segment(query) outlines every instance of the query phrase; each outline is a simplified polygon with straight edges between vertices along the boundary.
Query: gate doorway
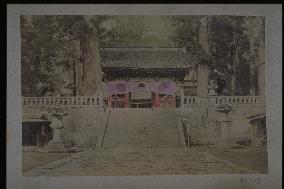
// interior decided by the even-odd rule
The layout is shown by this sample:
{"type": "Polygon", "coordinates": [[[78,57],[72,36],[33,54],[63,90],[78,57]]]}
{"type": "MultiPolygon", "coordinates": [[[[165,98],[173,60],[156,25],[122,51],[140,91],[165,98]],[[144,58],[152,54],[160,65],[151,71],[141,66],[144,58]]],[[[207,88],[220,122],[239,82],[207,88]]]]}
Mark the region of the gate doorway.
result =
{"type": "Polygon", "coordinates": [[[43,146],[47,144],[52,138],[52,129],[49,125],[49,122],[45,120],[41,120],[37,121],[32,120],[30,121],[23,121],[22,124],[22,145],[25,146],[43,146]]]}
{"type": "Polygon", "coordinates": [[[132,92],[130,94],[130,98],[131,108],[152,108],[152,92],[146,90],[144,87],[140,87],[138,91],[132,92]]]}
{"type": "Polygon", "coordinates": [[[142,99],[140,100],[132,100],[131,103],[131,108],[152,108],[153,104],[152,106],[152,100],[150,99],[142,99]]]}

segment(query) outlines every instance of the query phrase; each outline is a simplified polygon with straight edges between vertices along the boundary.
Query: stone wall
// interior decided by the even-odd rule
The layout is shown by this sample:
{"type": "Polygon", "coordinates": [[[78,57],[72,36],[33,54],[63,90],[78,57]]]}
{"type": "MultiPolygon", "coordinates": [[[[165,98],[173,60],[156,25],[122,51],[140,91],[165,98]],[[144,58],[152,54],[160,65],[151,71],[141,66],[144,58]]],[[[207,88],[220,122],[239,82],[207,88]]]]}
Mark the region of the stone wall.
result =
{"type": "MultiPolygon", "coordinates": [[[[205,122],[205,118],[198,113],[194,107],[189,107],[181,110],[181,116],[182,124],[184,128],[188,127],[189,128],[190,138],[191,143],[195,145],[203,144],[207,144],[208,143],[206,135],[207,124],[205,122]]],[[[187,137],[187,136],[185,133],[185,137],[187,137]]]]}
{"type": "MultiPolygon", "coordinates": [[[[192,143],[197,145],[206,144],[231,145],[235,145],[237,140],[248,138],[252,140],[256,140],[253,135],[252,124],[247,117],[253,117],[256,115],[260,115],[265,113],[265,105],[254,103],[233,103],[231,111],[227,113],[221,112],[216,110],[218,104],[206,104],[207,101],[201,98],[189,97],[183,100],[182,100],[184,107],[177,110],[180,111],[181,122],[184,128],[188,127],[192,143]]],[[[109,114],[109,110],[101,108],[97,105],[95,100],[93,105],[91,100],[89,105],[82,105],[82,103],[74,103],[72,101],[61,107],[65,111],[69,113],[63,120],[64,126],[62,133],[63,140],[66,146],[89,147],[99,146],[101,143],[109,114]]],[[[47,101],[43,99],[45,103],[41,104],[36,101],[29,104],[24,103],[23,116],[28,114],[36,116],[39,118],[43,115],[49,115],[53,109],[54,110],[55,105],[50,106],[46,105],[47,101]]]]}
{"type": "Polygon", "coordinates": [[[190,138],[193,145],[213,144],[223,146],[229,146],[236,145],[236,142],[245,139],[251,139],[252,141],[255,139],[251,134],[252,125],[247,118],[248,115],[253,114],[257,114],[261,112],[265,112],[265,107],[245,107],[237,108],[232,111],[228,113],[219,112],[215,110],[215,107],[209,107],[205,114],[200,112],[194,107],[190,107],[184,108],[180,110],[183,126],[189,128],[190,138]]]}
{"type": "Polygon", "coordinates": [[[248,121],[246,117],[240,113],[242,111],[237,110],[227,113],[218,112],[214,110],[209,110],[208,124],[209,130],[210,128],[212,132],[213,130],[212,136],[211,138],[214,143],[220,145],[235,145],[238,140],[242,140],[246,138],[249,139],[250,137],[250,132],[251,126],[248,121]]]}
{"type": "MultiPolygon", "coordinates": [[[[65,145],[65,146],[88,147],[93,147],[101,144],[101,142],[107,121],[109,110],[104,109],[102,108],[98,108],[94,106],[83,106],[85,107],[67,108],[63,108],[64,112],[68,112],[68,115],[63,117],[63,123],[64,127],[61,131],[61,136],[65,145]]],[[[35,117],[39,118],[45,115],[49,120],[52,109],[44,108],[23,108],[23,119],[27,115],[32,115],[35,117]]]]}
{"type": "Polygon", "coordinates": [[[108,114],[108,110],[101,109],[90,107],[86,107],[82,108],[73,109],[69,110],[69,114],[64,120],[64,127],[62,130],[62,135],[65,145],[69,146],[86,147],[94,147],[101,144],[101,142],[107,121],[108,114]]]}

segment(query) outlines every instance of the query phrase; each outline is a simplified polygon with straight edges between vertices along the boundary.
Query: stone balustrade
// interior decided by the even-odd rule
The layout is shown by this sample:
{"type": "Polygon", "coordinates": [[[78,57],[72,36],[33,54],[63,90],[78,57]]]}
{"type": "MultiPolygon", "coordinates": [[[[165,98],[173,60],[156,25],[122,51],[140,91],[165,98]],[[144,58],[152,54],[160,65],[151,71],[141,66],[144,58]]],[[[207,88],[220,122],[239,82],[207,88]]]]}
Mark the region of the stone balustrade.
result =
{"type": "MultiPolygon", "coordinates": [[[[258,96],[211,96],[207,97],[187,96],[183,96],[181,99],[181,107],[194,107],[205,103],[209,106],[217,106],[223,104],[227,104],[235,106],[261,106],[265,105],[265,101],[264,97],[258,96]]],[[[28,107],[49,106],[84,106],[103,107],[103,100],[96,96],[90,97],[85,96],[83,97],[23,97],[23,101],[22,103],[24,107],[28,107]]]]}
{"type": "Polygon", "coordinates": [[[208,98],[209,102],[209,106],[210,104],[211,106],[223,104],[236,105],[242,106],[242,105],[246,106],[247,105],[264,105],[265,103],[265,98],[260,96],[213,96],[215,97],[210,97],[208,98]]]}
{"type": "Polygon", "coordinates": [[[23,97],[22,101],[22,105],[25,107],[45,106],[89,106],[102,107],[102,105],[101,101],[99,97],[89,97],[86,96],[82,97],[23,97]]]}
{"type": "Polygon", "coordinates": [[[188,96],[184,96],[181,100],[183,107],[191,107],[201,103],[202,102],[204,102],[208,104],[208,106],[217,106],[223,104],[235,105],[240,106],[261,106],[265,105],[265,98],[261,96],[212,96],[206,97],[188,96]]]}
{"type": "Polygon", "coordinates": [[[198,102],[199,98],[198,97],[192,96],[183,96],[182,100],[181,98],[181,102],[185,107],[188,106],[192,106],[196,105],[199,101],[198,102]]]}

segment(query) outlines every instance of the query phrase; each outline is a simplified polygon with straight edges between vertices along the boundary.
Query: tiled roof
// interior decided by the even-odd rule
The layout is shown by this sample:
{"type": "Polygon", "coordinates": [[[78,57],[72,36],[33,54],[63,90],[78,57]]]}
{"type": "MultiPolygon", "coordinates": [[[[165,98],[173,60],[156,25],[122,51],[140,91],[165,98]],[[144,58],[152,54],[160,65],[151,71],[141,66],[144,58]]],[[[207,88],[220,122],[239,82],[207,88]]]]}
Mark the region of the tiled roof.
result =
{"type": "Polygon", "coordinates": [[[64,87],[65,82],[60,80],[54,80],[56,81],[48,80],[47,82],[43,83],[43,84],[38,90],[38,92],[40,92],[47,88],[47,87],[51,85],[58,91],[62,92],[62,88],[64,87]]]}
{"type": "Polygon", "coordinates": [[[52,78],[52,81],[51,79],[43,83],[42,86],[37,89],[37,92],[39,96],[44,95],[42,94],[47,92],[43,92],[50,86],[52,86],[53,89],[58,92],[62,94],[63,94],[67,95],[66,94],[70,93],[70,87],[69,89],[66,85],[66,81],[60,80],[61,79],[52,78]]]}
{"type": "Polygon", "coordinates": [[[189,56],[185,52],[183,48],[101,48],[101,62],[103,67],[115,67],[138,68],[143,68],[147,69],[156,68],[187,68],[193,66],[189,56]]]}

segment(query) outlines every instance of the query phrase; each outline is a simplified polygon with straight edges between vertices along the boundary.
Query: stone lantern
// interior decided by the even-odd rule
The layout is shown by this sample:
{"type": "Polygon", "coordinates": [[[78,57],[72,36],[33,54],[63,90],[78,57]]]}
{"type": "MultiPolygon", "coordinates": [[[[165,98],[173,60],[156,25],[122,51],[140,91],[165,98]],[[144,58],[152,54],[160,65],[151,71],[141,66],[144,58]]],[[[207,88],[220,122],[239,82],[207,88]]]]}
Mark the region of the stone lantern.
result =
{"type": "Polygon", "coordinates": [[[220,144],[218,144],[224,146],[229,146],[231,145],[230,140],[232,136],[232,128],[233,116],[231,112],[234,110],[230,107],[226,105],[222,106],[224,107],[218,107],[220,108],[215,111],[221,112],[220,113],[218,117],[220,122],[221,132],[221,136],[219,136],[219,140],[220,144]]]}
{"type": "Polygon", "coordinates": [[[50,122],[51,120],[50,126],[53,130],[53,136],[52,140],[48,142],[47,148],[49,152],[62,152],[69,151],[65,148],[61,134],[61,129],[64,127],[63,122],[63,118],[69,113],[56,111],[50,115],[50,122]]]}
{"type": "Polygon", "coordinates": [[[213,80],[210,80],[208,87],[208,96],[216,96],[217,95],[216,90],[218,87],[219,86],[215,85],[213,80]]]}

